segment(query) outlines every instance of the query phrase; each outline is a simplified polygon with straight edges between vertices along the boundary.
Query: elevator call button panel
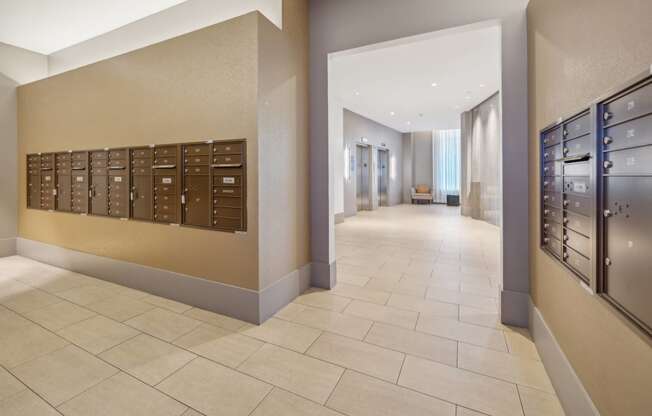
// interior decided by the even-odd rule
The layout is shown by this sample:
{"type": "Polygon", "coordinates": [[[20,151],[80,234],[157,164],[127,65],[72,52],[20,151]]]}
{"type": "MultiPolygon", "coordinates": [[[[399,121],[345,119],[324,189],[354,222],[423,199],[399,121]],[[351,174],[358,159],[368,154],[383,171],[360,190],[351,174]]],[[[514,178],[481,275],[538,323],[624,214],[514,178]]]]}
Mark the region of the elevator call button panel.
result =
{"type": "Polygon", "coordinates": [[[27,154],[27,208],[101,216],[194,227],[203,229],[229,232],[246,231],[247,224],[246,205],[246,140],[210,141],[95,150],[34,154],[27,154]]]}

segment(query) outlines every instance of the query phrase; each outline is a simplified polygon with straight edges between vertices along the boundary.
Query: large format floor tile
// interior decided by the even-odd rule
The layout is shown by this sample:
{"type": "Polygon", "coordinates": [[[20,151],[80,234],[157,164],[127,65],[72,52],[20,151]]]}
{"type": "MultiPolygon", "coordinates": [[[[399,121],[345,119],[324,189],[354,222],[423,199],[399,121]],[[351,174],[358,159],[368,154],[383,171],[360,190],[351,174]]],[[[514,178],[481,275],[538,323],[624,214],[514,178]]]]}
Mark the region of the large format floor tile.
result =
{"type": "Polygon", "coordinates": [[[270,344],[266,344],[239,367],[240,371],[279,387],[319,403],[324,403],[337,383],[343,371],[343,368],[279,347],[270,344]]]}
{"type": "Polygon", "coordinates": [[[35,289],[31,289],[24,292],[7,297],[1,302],[4,306],[19,313],[24,313],[32,310],[37,309],[53,304],[61,302],[63,300],[56,296],[51,295],[43,291],[35,289]]]}
{"type": "Polygon", "coordinates": [[[68,344],[68,341],[36,325],[29,323],[29,324],[10,331],[4,330],[0,333],[0,365],[11,368],[61,348],[68,344]]]}
{"type": "Polygon", "coordinates": [[[197,308],[193,308],[183,313],[184,315],[197,320],[232,331],[236,331],[241,329],[247,325],[247,323],[243,321],[223,315],[197,308]]]}
{"type": "Polygon", "coordinates": [[[350,298],[378,304],[385,304],[389,298],[390,294],[387,292],[357,286],[344,283],[339,283],[331,292],[337,295],[350,298]]]}
{"type": "Polygon", "coordinates": [[[1,401],[17,393],[26,389],[26,387],[17,379],[7,371],[4,368],[0,367],[0,401],[1,401]]]}
{"type": "Polygon", "coordinates": [[[72,344],[64,348],[23,364],[13,369],[17,377],[33,390],[44,398],[51,404],[56,406],[73,397],[118,372],[118,370],[72,344]]]}
{"type": "Polygon", "coordinates": [[[58,412],[47,403],[30,390],[25,390],[0,402],[0,414],[3,416],[60,416],[59,412],[58,412]]]}
{"type": "Polygon", "coordinates": [[[291,320],[296,323],[350,337],[352,338],[363,339],[366,334],[372,325],[372,321],[344,314],[321,309],[309,307],[301,307],[301,309],[293,314],[291,320]]]}
{"type": "Polygon", "coordinates": [[[274,390],[269,394],[265,398],[256,409],[251,416],[341,416],[341,414],[329,409],[289,392],[274,387],[274,390]]]}
{"type": "Polygon", "coordinates": [[[202,323],[201,322],[191,318],[159,308],[156,308],[144,313],[125,322],[127,324],[141,331],[166,341],[171,341],[191,331],[202,323]]]}
{"type": "Polygon", "coordinates": [[[518,388],[525,415],[526,416],[564,416],[565,414],[556,395],[547,393],[534,389],[519,385],[518,388]]]}
{"type": "Polygon", "coordinates": [[[188,408],[184,405],[124,373],[119,373],[96,385],[58,407],[58,410],[67,416],[137,416],[146,415],[169,416],[179,416],[188,408]]]}
{"type": "Polygon", "coordinates": [[[426,315],[430,315],[454,319],[458,319],[459,310],[459,306],[455,304],[447,303],[424,299],[412,296],[400,294],[392,294],[387,304],[387,305],[395,308],[413,311],[426,315]]]}
{"type": "Polygon", "coordinates": [[[104,300],[86,305],[86,308],[91,310],[97,313],[121,322],[128,320],[150,310],[155,308],[155,306],[137,299],[124,295],[118,295],[104,300]]]}
{"type": "Polygon", "coordinates": [[[57,332],[59,335],[93,354],[98,354],[139,334],[137,330],[102,316],[96,316],[69,326],[57,332]]]}
{"type": "Polygon", "coordinates": [[[301,325],[275,318],[271,318],[261,325],[243,331],[242,334],[290,349],[301,353],[305,352],[321,333],[320,330],[311,328],[301,325]]]}
{"type": "Polygon", "coordinates": [[[413,329],[416,324],[418,316],[417,312],[401,309],[355,300],[345,308],[343,314],[350,315],[370,320],[389,324],[406,328],[413,329]]]}
{"type": "Polygon", "coordinates": [[[419,331],[447,338],[502,351],[507,351],[507,348],[503,332],[498,330],[460,322],[454,320],[425,315],[420,315],[416,328],[419,331]]]}
{"type": "Polygon", "coordinates": [[[331,310],[337,312],[342,312],[351,301],[351,299],[334,295],[327,291],[319,290],[310,290],[296,298],[293,302],[319,308],[331,310]]]}
{"type": "Polygon", "coordinates": [[[351,369],[376,377],[392,382],[396,383],[404,358],[404,354],[394,351],[349,338],[333,334],[323,333],[305,354],[347,368],[351,369]]]}
{"type": "Polygon", "coordinates": [[[485,376],[415,357],[408,356],[405,361],[398,384],[460,405],[492,415],[501,416],[523,416],[522,410],[517,390],[516,385],[485,376]]]}
{"type": "Polygon", "coordinates": [[[202,358],[197,358],[157,386],[161,391],[203,413],[207,416],[246,416],[250,414],[270,391],[272,386],[223,366],[211,362],[202,358]]]}
{"type": "Polygon", "coordinates": [[[455,406],[441,400],[389,383],[351,371],[347,370],[328,401],[327,406],[350,416],[455,416],[455,406]]]}
{"type": "Polygon", "coordinates": [[[25,313],[25,316],[29,319],[52,331],[56,331],[72,324],[88,319],[96,314],[89,310],[67,301],[64,301],[25,313]]]}

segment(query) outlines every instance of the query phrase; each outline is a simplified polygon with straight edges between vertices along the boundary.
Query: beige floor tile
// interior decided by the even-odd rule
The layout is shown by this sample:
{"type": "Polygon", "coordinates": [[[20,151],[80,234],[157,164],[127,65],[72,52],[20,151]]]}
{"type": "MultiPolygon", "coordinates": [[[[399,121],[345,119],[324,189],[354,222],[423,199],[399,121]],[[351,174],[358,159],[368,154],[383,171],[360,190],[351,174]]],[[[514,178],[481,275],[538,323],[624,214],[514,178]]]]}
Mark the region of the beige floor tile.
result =
{"type": "Polygon", "coordinates": [[[416,328],[419,331],[442,337],[456,340],[501,351],[507,351],[507,348],[503,332],[498,330],[465,323],[449,319],[426,315],[420,315],[416,328]]]}
{"type": "Polygon", "coordinates": [[[523,416],[521,405],[515,385],[492,378],[431,361],[407,355],[398,384],[463,406],[493,415],[508,416],[523,416]]]}
{"type": "Polygon", "coordinates": [[[387,304],[387,306],[393,307],[399,309],[403,309],[421,313],[422,314],[443,317],[453,319],[457,319],[459,314],[459,309],[458,305],[419,298],[417,297],[399,294],[392,294],[387,304]]]}
{"type": "Polygon", "coordinates": [[[31,286],[16,280],[11,279],[9,280],[0,280],[0,303],[3,303],[11,301],[14,298],[34,290],[31,286]]]}
{"type": "Polygon", "coordinates": [[[500,314],[496,312],[490,312],[466,306],[460,306],[460,321],[481,326],[497,329],[503,329],[507,328],[500,322],[500,314]]]}
{"type": "Polygon", "coordinates": [[[33,276],[24,276],[20,280],[49,293],[55,294],[60,292],[87,285],[90,283],[88,278],[80,274],[72,272],[67,272],[55,275],[45,276],[41,278],[30,278],[33,276]]]}
{"type": "Polygon", "coordinates": [[[277,388],[274,388],[270,394],[269,393],[252,414],[251,416],[341,416],[341,414],[312,402],[294,394],[277,388]]]}
{"type": "Polygon", "coordinates": [[[70,325],[89,318],[96,315],[95,313],[75,304],[65,301],[64,301],[42,308],[31,311],[24,314],[27,318],[53,331],[56,331],[70,325]]]}
{"type": "Polygon", "coordinates": [[[174,313],[160,308],[155,308],[131,319],[125,322],[126,324],[151,335],[166,341],[171,341],[191,331],[202,323],[201,322],[183,315],[174,313]]]}
{"type": "Polygon", "coordinates": [[[218,363],[234,368],[238,366],[264,345],[262,341],[206,324],[203,324],[198,328],[176,340],[174,343],[179,346],[218,363]]]}
{"type": "Polygon", "coordinates": [[[0,305],[0,338],[5,333],[28,326],[33,325],[33,323],[23,317],[12,311],[0,305]]]}
{"type": "Polygon", "coordinates": [[[7,371],[4,368],[0,367],[0,401],[1,401],[9,397],[26,389],[26,387],[17,379],[11,374],[7,371]]]}
{"type": "Polygon", "coordinates": [[[524,328],[509,327],[504,331],[509,352],[512,354],[526,358],[540,360],[540,358],[536,346],[531,338],[528,330],[524,328]]]}
{"type": "Polygon", "coordinates": [[[53,408],[30,390],[25,390],[3,401],[0,401],[0,414],[3,416],[60,416],[60,414],[53,408]]]}
{"type": "Polygon", "coordinates": [[[408,389],[351,371],[347,370],[328,401],[326,406],[351,416],[455,416],[455,406],[451,404],[408,389]]]}
{"type": "Polygon", "coordinates": [[[266,344],[239,367],[240,371],[311,400],[322,404],[326,401],[339,379],[343,371],[343,368],[270,344],[266,344]]]}
{"type": "Polygon", "coordinates": [[[93,354],[98,354],[139,334],[140,332],[132,328],[102,316],[96,316],[61,329],[57,334],[80,347],[93,354]]]}
{"type": "Polygon", "coordinates": [[[93,285],[87,285],[63,291],[57,293],[57,296],[61,297],[73,303],[84,306],[89,304],[98,302],[115,296],[118,294],[116,290],[112,288],[93,285]]]}
{"type": "Polygon", "coordinates": [[[139,299],[143,301],[150,304],[176,313],[181,314],[191,309],[192,306],[166,298],[148,294],[145,296],[139,299]]]}
{"type": "Polygon", "coordinates": [[[245,416],[250,414],[269,392],[272,386],[223,366],[211,362],[202,358],[197,358],[157,386],[158,389],[208,416],[245,416]]]}
{"type": "Polygon", "coordinates": [[[303,310],[297,313],[292,317],[292,321],[296,323],[346,336],[362,340],[372,325],[372,321],[322,309],[309,307],[306,306],[303,310]]]}
{"type": "Polygon", "coordinates": [[[483,296],[494,298],[498,298],[499,294],[499,289],[493,286],[488,283],[466,283],[462,282],[461,285],[461,292],[483,296]]]}
{"type": "Polygon", "coordinates": [[[0,364],[8,368],[11,368],[23,363],[64,347],[69,342],[44,329],[37,325],[30,324],[18,327],[10,331],[2,331],[0,334],[0,364]]]}
{"type": "Polygon", "coordinates": [[[425,298],[444,302],[453,303],[461,305],[468,306],[487,311],[493,312],[497,312],[497,302],[494,298],[456,291],[448,290],[441,288],[433,287],[429,287],[425,298]]]}
{"type": "Polygon", "coordinates": [[[190,409],[186,410],[182,415],[183,416],[206,416],[201,413],[197,412],[196,410],[188,408],[190,409]]]}
{"type": "Polygon", "coordinates": [[[61,299],[46,292],[35,289],[30,289],[30,290],[11,296],[5,298],[2,302],[4,306],[19,313],[23,313],[63,301],[61,299]]]}
{"type": "Polygon", "coordinates": [[[338,283],[344,283],[362,287],[366,285],[370,278],[369,276],[365,276],[346,273],[338,273],[337,280],[338,283]]]}
{"type": "Polygon", "coordinates": [[[466,408],[458,406],[456,416],[487,416],[486,414],[482,413],[466,408]]]}
{"type": "Polygon", "coordinates": [[[188,408],[184,405],[124,373],[121,372],[105,380],[58,407],[58,410],[67,416],[142,416],[146,415],[169,416],[179,416],[188,408]]]}
{"type": "Polygon", "coordinates": [[[513,383],[535,388],[549,392],[554,393],[551,383],[543,366],[540,361],[519,357],[505,352],[501,352],[471,345],[460,343],[458,361],[458,367],[504,380],[513,383]]]}
{"type": "Polygon", "coordinates": [[[111,297],[105,300],[86,305],[86,308],[117,321],[123,322],[155,308],[155,306],[122,294],[117,296],[111,297]]]}
{"type": "Polygon", "coordinates": [[[418,316],[417,312],[365,302],[355,300],[342,312],[347,315],[352,315],[358,317],[402,327],[412,329],[415,327],[418,316]]]}
{"type": "Polygon", "coordinates": [[[387,325],[379,323],[375,323],[365,338],[365,342],[380,346],[386,348],[421,357],[453,366],[457,366],[457,342],[452,340],[430,335],[412,330],[400,328],[391,325],[387,325]]]}
{"type": "Polygon", "coordinates": [[[57,406],[116,373],[118,370],[76,346],[71,345],[21,365],[13,369],[15,375],[22,381],[51,404],[57,406]]]}
{"type": "Polygon", "coordinates": [[[119,345],[100,354],[99,357],[144,382],[151,385],[155,385],[196,357],[196,355],[168,343],[159,340],[145,334],[141,334],[119,345]]]}
{"type": "Polygon", "coordinates": [[[232,331],[236,331],[239,330],[249,323],[247,322],[216,313],[197,308],[193,308],[183,313],[184,315],[197,320],[232,331]]]}
{"type": "Polygon", "coordinates": [[[395,383],[397,380],[404,358],[404,354],[357,340],[333,334],[323,333],[305,354],[347,368],[395,383]]]}
{"type": "Polygon", "coordinates": [[[525,416],[565,416],[565,413],[558,399],[555,395],[546,393],[538,390],[519,385],[518,388],[525,414],[525,416]]]}
{"type": "Polygon", "coordinates": [[[385,304],[390,296],[389,292],[380,291],[343,283],[338,283],[335,288],[331,290],[333,294],[354,299],[362,300],[368,302],[380,304],[385,304]]]}
{"type": "Polygon", "coordinates": [[[421,282],[420,279],[408,279],[396,281],[394,279],[374,278],[369,281],[365,287],[371,289],[394,293],[402,294],[424,298],[427,287],[427,285],[421,282]]]}
{"type": "Polygon", "coordinates": [[[317,329],[312,328],[275,318],[271,318],[262,324],[241,332],[244,335],[252,337],[302,353],[306,351],[311,344],[319,337],[321,331],[317,329]]]}
{"type": "Polygon", "coordinates": [[[135,289],[123,286],[115,285],[117,286],[116,290],[120,296],[125,296],[134,299],[141,299],[149,295],[147,292],[145,292],[135,289]]]}
{"type": "Polygon", "coordinates": [[[334,295],[328,291],[318,290],[310,290],[294,299],[293,302],[296,303],[315,307],[340,312],[351,302],[351,299],[334,295]]]}
{"type": "MultiPolygon", "coordinates": [[[[293,321],[297,316],[299,314],[305,311],[311,307],[302,304],[294,303],[290,303],[277,312],[274,316],[275,318],[282,319],[289,321],[293,321]]],[[[243,332],[247,330],[256,326],[257,325],[250,325],[249,327],[243,330],[238,332],[243,332]]],[[[346,300],[351,301],[350,298],[346,300]]]]}

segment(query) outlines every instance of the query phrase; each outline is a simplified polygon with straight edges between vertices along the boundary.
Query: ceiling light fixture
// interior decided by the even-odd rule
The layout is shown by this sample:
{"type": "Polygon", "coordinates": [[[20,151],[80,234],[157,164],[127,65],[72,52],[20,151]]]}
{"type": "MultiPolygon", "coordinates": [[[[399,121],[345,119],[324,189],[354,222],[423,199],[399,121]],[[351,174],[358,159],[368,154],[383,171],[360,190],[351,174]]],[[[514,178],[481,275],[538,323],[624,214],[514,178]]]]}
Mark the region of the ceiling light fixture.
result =
{"type": "Polygon", "coordinates": [[[433,87],[437,87],[438,85],[438,83],[434,82],[430,85],[433,87]]]}
{"type": "Polygon", "coordinates": [[[411,125],[411,121],[407,121],[406,123],[407,125],[411,125]]]}
{"type": "Polygon", "coordinates": [[[395,112],[391,111],[393,112],[390,112],[390,116],[395,116],[395,112]]]}
{"type": "Polygon", "coordinates": [[[360,94],[360,92],[358,91],[356,91],[354,92],[356,96],[359,96],[360,94]]]}
{"type": "Polygon", "coordinates": [[[479,86],[480,88],[484,88],[485,86],[485,84],[480,84],[479,86]]]}

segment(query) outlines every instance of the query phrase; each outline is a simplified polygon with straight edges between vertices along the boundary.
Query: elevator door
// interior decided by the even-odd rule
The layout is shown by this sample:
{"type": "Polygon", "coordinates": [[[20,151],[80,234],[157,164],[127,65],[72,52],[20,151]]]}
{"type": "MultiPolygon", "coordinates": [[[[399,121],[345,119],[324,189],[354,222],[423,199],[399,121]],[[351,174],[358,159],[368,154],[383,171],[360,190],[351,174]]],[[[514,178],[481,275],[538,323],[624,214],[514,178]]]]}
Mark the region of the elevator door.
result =
{"type": "Polygon", "coordinates": [[[370,150],[368,146],[356,146],[356,188],[357,210],[370,210],[370,193],[369,182],[370,150]]]}
{"type": "Polygon", "coordinates": [[[378,149],[378,194],[379,206],[388,206],[389,204],[388,200],[389,168],[389,150],[382,150],[378,149]]]}

